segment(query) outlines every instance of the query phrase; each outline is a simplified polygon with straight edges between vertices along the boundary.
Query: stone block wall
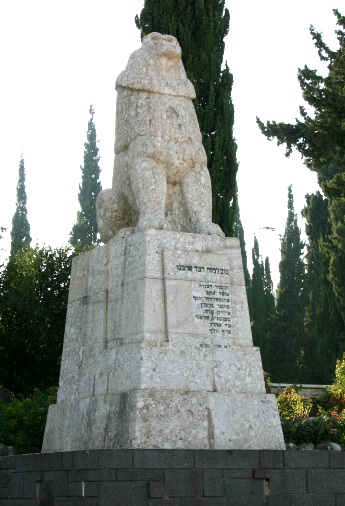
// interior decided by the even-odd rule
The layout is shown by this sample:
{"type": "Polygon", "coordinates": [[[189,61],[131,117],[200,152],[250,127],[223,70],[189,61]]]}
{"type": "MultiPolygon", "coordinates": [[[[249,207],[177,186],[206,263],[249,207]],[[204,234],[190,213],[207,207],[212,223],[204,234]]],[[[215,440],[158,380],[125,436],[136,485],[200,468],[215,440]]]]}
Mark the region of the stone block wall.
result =
{"type": "Polygon", "coordinates": [[[0,458],[0,506],[204,506],[345,506],[345,452],[309,451],[245,450],[94,450],[89,451],[9,456],[0,458]]]}

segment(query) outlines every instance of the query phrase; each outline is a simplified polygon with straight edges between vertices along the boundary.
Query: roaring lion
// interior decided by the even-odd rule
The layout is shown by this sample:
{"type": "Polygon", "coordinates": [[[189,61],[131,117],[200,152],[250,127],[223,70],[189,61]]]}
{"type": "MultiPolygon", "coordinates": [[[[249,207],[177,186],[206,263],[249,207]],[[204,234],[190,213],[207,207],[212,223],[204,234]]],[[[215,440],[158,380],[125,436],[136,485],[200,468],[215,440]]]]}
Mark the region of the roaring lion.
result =
{"type": "Polygon", "coordinates": [[[181,49],[175,37],[154,32],[144,38],[140,49],[131,54],[125,70],[118,77],[116,84],[117,91],[115,153],[112,188],[101,192],[97,198],[97,217],[99,232],[103,242],[107,242],[123,228],[134,227],[135,231],[150,229],[162,229],[204,234],[224,235],[219,226],[212,223],[212,210],[211,183],[207,165],[207,160],[193,103],[195,92],[193,85],[187,78],[181,59],[181,49]]]}

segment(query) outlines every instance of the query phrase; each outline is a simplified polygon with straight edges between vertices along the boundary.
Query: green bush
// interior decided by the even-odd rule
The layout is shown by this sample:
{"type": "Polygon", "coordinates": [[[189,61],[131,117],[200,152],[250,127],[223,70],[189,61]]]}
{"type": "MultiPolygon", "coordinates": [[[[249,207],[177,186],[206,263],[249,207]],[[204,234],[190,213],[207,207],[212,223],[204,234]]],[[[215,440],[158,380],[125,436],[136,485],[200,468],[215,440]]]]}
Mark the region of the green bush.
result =
{"type": "Polygon", "coordinates": [[[341,414],[345,411],[345,355],[344,353],[342,360],[337,360],[335,371],[335,379],[333,384],[328,388],[323,396],[319,400],[319,405],[318,407],[320,411],[332,411],[341,414]]]}
{"type": "Polygon", "coordinates": [[[289,387],[277,399],[285,441],[299,445],[305,443],[312,443],[315,445],[322,443],[331,441],[339,444],[345,447],[345,353],[342,359],[337,361],[335,372],[335,381],[326,391],[324,395],[316,402],[309,399],[298,394],[297,388],[294,386],[289,387]],[[309,417],[311,413],[313,416],[309,417]]]}
{"type": "Polygon", "coordinates": [[[333,413],[338,416],[322,416],[304,419],[286,420],[282,419],[282,427],[285,441],[291,443],[298,445],[305,443],[311,443],[315,445],[331,441],[339,444],[344,447],[345,443],[345,420],[335,413],[333,413]]]}
{"type": "Polygon", "coordinates": [[[0,401],[0,442],[6,445],[14,447],[17,452],[22,453],[27,453],[40,450],[42,444],[48,408],[51,403],[55,402],[57,389],[54,387],[46,393],[36,390],[33,395],[22,399],[13,398],[10,402],[0,401]]]}
{"type": "Polygon", "coordinates": [[[277,400],[280,417],[288,421],[307,418],[311,410],[313,403],[312,399],[306,397],[298,394],[298,390],[296,386],[291,386],[286,388],[284,392],[278,396],[277,400]]]}

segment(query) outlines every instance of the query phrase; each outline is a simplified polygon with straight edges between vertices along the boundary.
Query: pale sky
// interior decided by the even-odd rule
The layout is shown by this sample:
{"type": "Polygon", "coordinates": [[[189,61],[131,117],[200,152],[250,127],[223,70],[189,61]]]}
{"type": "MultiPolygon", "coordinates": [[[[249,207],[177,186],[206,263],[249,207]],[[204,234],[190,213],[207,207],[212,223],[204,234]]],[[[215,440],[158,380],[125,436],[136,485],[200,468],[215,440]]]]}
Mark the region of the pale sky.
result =
{"type": "MultiPolygon", "coordinates": [[[[124,68],[131,52],[140,47],[140,36],[133,19],[143,6],[145,0],[129,0],[122,2],[111,0],[29,0],[0,0],[0,66],[1,70],[0,91],[1,100],[0,225],[8,229],[0,246],[5,249],[0,258],[6,258],[9,253],[9,234],[15,207],[19,162],[22,154],[25,161],[28,218],[31,228],[32,244],[56,246],[66,246],[79,209],[78,192],[90,104],[94,105],[103,189],[111,187],[116,93],[114,87],[116,77],[124,68]]],[[[334,31],[336,27],[332,8],[341,9],[340,0],[292,0],[285,2],[274,0],[225,0],[230,12],[230,32],[226,39],[225,58],[234,77],[232,98],[235,110],[235,135],[238,146],[237,158],[239,163],[238,181],[240,210],[246,238],[247,254],[250,260],[254,234],[258,237],[261,255],[269,257],[275,285],[278,281],[278,265],[280,258],[278,234],[283,234],[287,215],[287,187],[292,183],[295,200],[295,210],[299,213],[304,204],[304,196],[317,190],[316,176],[304,166],[298,153],[286,160],[283,147],[277,147],[275,142],[268,142],[256,126],[255,117],[292,123],[298,115],[298,106],[303,104],[297,77],[298,67],[322,68],[309,32],[310,24],[323,33],[325,42],[337,49],[334,31]],[[274,227],[275,231],[262,230],[262,227],[274,227]]],[[[300,219],[300,226],[304,231],[304,223],[300,219]]]]}

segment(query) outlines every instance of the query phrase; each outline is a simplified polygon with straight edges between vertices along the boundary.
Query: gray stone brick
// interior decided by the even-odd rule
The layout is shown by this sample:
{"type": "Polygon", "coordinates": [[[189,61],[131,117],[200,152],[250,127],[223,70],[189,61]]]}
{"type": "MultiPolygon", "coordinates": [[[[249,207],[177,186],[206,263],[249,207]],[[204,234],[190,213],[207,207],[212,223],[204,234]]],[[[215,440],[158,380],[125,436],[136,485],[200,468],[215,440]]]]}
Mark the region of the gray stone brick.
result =
{"type": "Polygon", "coordinates": [[[80,503],[80,506],[99,506],[99,502],[97,497],[84,497],[81,499],[79,499],[80,503]]]}
{"type": "Polygon", "coordinates": [[[202,496],[203,494],[202,471],[193,469],[167,469],[165,473],[165,480],[167,492],[168,497],[186,497],[191,496],[193,497],[202,496]]]}
{"type": "Polygon", "coordinates": [[[11,473],[11,482],[10,486],[11,490],[11,497],[14,498],[23,498],[24,496],[24,479],[23,481],[24,475],[21,473],[11,473]]]}
{"type": "Polygon", "coordinates": [[[164,483],[162,482],[154,481],[149,483],[148,492],[148,496],[151,498],[164,498],[166,495],[166,487],[164,483]]]}
{"type": "Polygon", "coordinates": [[[293,493],[297,494],[302,493],[300,494],[306,493],[306,471],[303,469],[272,469],[270,472],[269,489],[271,494],[289,494],[293,493]]]}
{"type": "Polygon", "coordinates": [[[223,469],[203,469],[203,495],[206,497],[217,497],[224,496],[224,484],[223,469]]]}
{"type": "Polygon", "coordinates": [[[284,453],[286,453],[282,450],[261,450],[259,453],[259,462],[260,468],[283,468],[284,466],[284,453]]]}
{"type": "Polygon", "coordinates": [[[29,472],[33,470],[34,468],[34,463],[35,455],[30,454],[28,455],[19,455],[16,457],[15,464],[15,468],[17,472],[29,472]]]}
{"type": "MultiPolygon", "coordinates": [[[[23,499],[14,499],[13,501],[13,505],[16,506],[37,506],[37,502],[36,499],[27,499],[21,498],[23,499]]],[[[50,502],[42,502],[41,505],[44,506],[53,506],[53,504],[50,500],[50,502]]]]}
{"type": "Polygon", "coordinates": [[[6,470],[1,470],[0,473],[0,488],[8,487],[10,483],[10,471],[6,470]]]}
{"type": "Polygon", "coordinates": [[[8,499],[4,498],[3,500],[2,498],[0,505],[3,506],[13,506],[14,502],[13,504],[13,499],[9,498],[8,499]]]}
{"type": "Polygon", "coordinates": [[[145,468],[147,469],[119,469],[117,472],[117,477],[118,481],[164,481],[165,473],[164,469],[145,468]]]}
{"type": "Polygon", "coordinates": [[[143,482],[104,482],[99,484],[99,506],[124,506],[128,505],[133,506],[147,506],[147,484],[143,482]]]}
{"type": "Polygon", "coordinates": [[[73,469],[73,452],[64,452],[63,455],[63,469],[66,470],[73,469]]]}
{"type": "Polygon", "coordinates": [[[68,490],[67,495],[70,497],[82,497],[82,482],[68,482],[68,490]]]}
{"type": "Polygon", "coordinates": [[[120,449],[118,450],[99,450],[99,468],[133,468],[133,450],[120,449]]]}
{"type": "Polygon", "coordinates": [[[271,494],[267,496],[267,506],[291,506],[291,504],[290,500],[291,496],[289,495],[285,495],[281,494],[277,495],[271,495],[271,494]]]}
{"type": "MultiPolygon", "coordinates": [[[[54,497],[53,482],[37,482],[37,487],[36,491],[38,499],[38,504],[41,506],[54,506],[54,497]]],[[[36,503],[37,505],[37,500],[36,503]]]]}
{"type": "Polygon", "coordinates": [[[116,481],[117,479],[117,470],[115,469],[99,469],[95,470],[88,470],[87,479],[89,481],[116,481]]]}
{"type": "Polygon", "coordinates": [[[23,473],[23,496],[27,498],[36,498],[36,483],[41,480],[43,473],[41,472],[33,472],[31,473],[23,473]]]}
{"type": "Polygon", "coordinates": [[[286,451],[284,459],[284,468],[329,468],[329,452],[325,451],[286,451]]]}
{"type": "Polygon", "coordinates": [[[246,469],[226,469],[223,471],[224,475],[224,479],[240,479],[245,478],[250,479],[252,478],[253,470],[250,468],[246,469]]]}
{"type": "Polygon", "coordinates": [[[252,471],[252,475],[253,479],[263,479],[268,480],[270,477],[270,469],[257,469],[252,471]]]}
{"type": "Polygon", "coordinates": [[[194,468],[194,450],[134,450],[134,468],[194,468]]]}
{"type": "Polygon", "coordinates": [[[149,499],[148,504],[148,506],[181,506],[181,500],[178,498],[166,499],[168,498],[155,498],[153,499],[149,499]]]}
{"type": "Polygon", "coordinates": [[[195,453],[195,467],[198,468],[250,468],[254,469],[259,467],[259,451],[255,450],[197,450],[195,453]]]}
{"type": "Polygon", "coordinates": [[[67,471],[54,471],[53,474],[54,493],[54,497],[67,496],[68,484],[67,475],[67,471]]]}
{"type": "Polygon", "coordinates": [[[333,451],[331,452],[327,452],[325,453],[329,453],[330,463],[330,468],[340,468],[345,469],[345,451],[337,452],[339,451],[333,451]]]}
{"type": "Polygon", "coordinates": [[[312,469],[308,471],[308,493],[345,493],[345,469],[312,469]]]}
{"type": "MultiPolygon", "coordinates": [[[[80,501],[80,506],[99,506],[99,502],[97,497],[85,497],[78,501],[80,501]]],[[[55,504],[53,505],[55,506],[55,504]]]]}
{"type": "Polygon", "coordinates": [[[220,497],[208,498],[203,497],[199,498],[182,498],[181,501],[180,505],[183,506],[224,506],[232,504],[233,503],[228,503],[224,497],[220,497]]]}
{"type": "Polygon", "coordinates": [[[248,479],[234,479],[230,480],[225,480],[225,497],[231,506],[264,506],[266,503],[266,497],[264,491],[263,480],[258,480],[256,481],[248,479]]]}
{"type": "MultiPolygon", "coordinates": [[[[85,501],[84,503],[84,497],[83,499],[79,499],[75,497],[58,497],[60,498],[55,498],[54,505],[55,506],[81,506],[85,504],[86,505],[85,501]],[[82,500],[83,502],[80,501],[82,500]]],[[[97,504],[96,502],[96,506],[98,506],[97,504]]]]}
{"type": "MultiPolygon", "coordinates": [[[[99,467],[99,450],[91,450],[89,451],[79,451],[73,452],[73,469],[94,469],[99,467]]],[[[60,469],[63,467],[61,465],[60,469]]]]}
{"type": "Polygon", "coordinates": [[[291,506],[336,506],[335,498],[335,494],[307,494],[297,495],[291,494],[291,506]]]}
{"type": "Polygon", "coordinates": [[[83,494],[82,497],[98,497],[98,483],[96,482],[84,482],[83,490],[83,494]]]}
{"type": "Polygon", "coordinates": [[[1,500],[7,498],[9,498],[11,494],[11,489],[6,487],[7,488],[0,487],[0,506],[1,504],[1,500]]]}
{"type": "Polygon", "coordinates": [[[71,482],[75,482],[86,481],[88,478],[88,470],[86,469],[77,469],[73,470],[66,471],[67,473],[68,481],[71,482]]]}
{"type": "Polygon", "coordinates": [[[63,453],[46,453],[44,454],[35,454],[33,457],[33,467],[31,470],[37,471],[41,471],[60,470],[63,468],[63,453]]]}
{"type": "Polygon", "coordinates": [[[1,468],[4,469],[15,469],[16,463],[15,465],[16,457],[14,456],[6,456],[1,458],[1,468]]]}

